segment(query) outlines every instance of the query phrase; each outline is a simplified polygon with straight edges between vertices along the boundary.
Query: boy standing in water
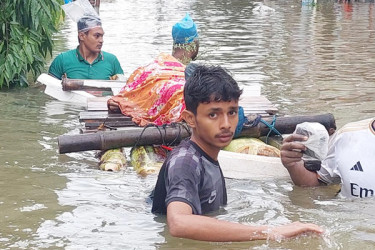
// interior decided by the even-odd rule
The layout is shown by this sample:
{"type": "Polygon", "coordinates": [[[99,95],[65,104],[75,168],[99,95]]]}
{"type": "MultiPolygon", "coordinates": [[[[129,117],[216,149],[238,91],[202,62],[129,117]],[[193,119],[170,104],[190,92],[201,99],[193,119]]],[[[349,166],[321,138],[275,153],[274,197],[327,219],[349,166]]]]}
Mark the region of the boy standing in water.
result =
{"type": "Polygon", "coordinates": [[[159,174],[155,189],[152,212],[166,214],[170,235],[177,237],[208,241],[244,241],[268,239],[274,240],[296,236],[307,232],[322,233],[322,229],[316,225],[297,222],[281,226],[252,226],[219,220],[201,215],[212,212],[227,204],[227,195],[224,178],[221,169],[217,160],[219,151],[231,142],[238,120],[238,103],[241,92],[236,81],[224,70],[220,67],[198,66],[192,75],[186,82],[184,90],[184,96],[186,108],[183,112],[183,118],[192,129],[192,135],[190,139],[183,142],[170,153],[159,174]]]}

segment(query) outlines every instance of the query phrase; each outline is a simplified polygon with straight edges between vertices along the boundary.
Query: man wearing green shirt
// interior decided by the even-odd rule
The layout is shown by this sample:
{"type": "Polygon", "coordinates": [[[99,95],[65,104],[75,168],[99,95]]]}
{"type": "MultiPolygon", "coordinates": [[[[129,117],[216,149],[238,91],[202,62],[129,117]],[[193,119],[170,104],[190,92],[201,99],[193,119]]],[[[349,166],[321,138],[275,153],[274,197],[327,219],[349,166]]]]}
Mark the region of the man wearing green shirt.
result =
{"type": "Polygon", "coordinates": [[[60,54],[54,59],[49,69],[49,74],[61,80],[63,75],[66,74],[69,79],[88,79],[107,80],[112,79],[115,75],[119,76],[124,74],[120,64],[116,56],[110,53],[102,51],[101,50],[103,43],[104,32],[102,27],[100,18],[95,16],[84,16],[77,22],[79,44],[77,48],[60,54]]]}

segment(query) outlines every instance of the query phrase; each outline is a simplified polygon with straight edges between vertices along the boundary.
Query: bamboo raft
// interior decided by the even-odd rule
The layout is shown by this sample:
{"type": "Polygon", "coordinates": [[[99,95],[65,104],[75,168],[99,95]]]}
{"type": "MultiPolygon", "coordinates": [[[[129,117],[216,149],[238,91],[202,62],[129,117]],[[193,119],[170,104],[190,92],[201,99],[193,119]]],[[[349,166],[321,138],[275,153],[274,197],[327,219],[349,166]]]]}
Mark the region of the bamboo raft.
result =
{"type": "MultiPolygon", "coordinates": [[[[75,135],[62,135],[58,137],[59,150],[60,154],[90,150],[105,150],[122,147],[131,147],[135,145],[149,145],[166,143],[167,144],[178,144],[181,140],[190,136],[191,130],[186,126],[173,124],[169,126],[161,127],[150,127],[146,128],[136,126],[130,117],[125,116],[121,114],[115,114],[109,113],[106,104],[109,97],[90,98],[87,103],[87,110],[80,113],[79,119],[81,123],[84,123],[84,128],[81,129],[81,134],[75,135]]],[[[239,103],[244,109],[245,115],[256,114],[262,116],[262,119],[271,123],[272,116],[277,114],[278,110],[266,97],[260,95],[260,89],[255,87],[245,87],[239,103]]],[[[282,134],[288,134],[293,132],[297,124],[304,122],[321,122],[328,130],[336,128],[333,115],[329,114],[321,114],[323,115],[286,117],[278,117],[274,127],[282,134]]],[[[270,130],[265,124],[261,123],[254,127],[247,127],[243,129],[240,136],[253,137],[259,138],[268,134],[270,130]]]]}
{"type": "MultiPolygon", "coordinates": [[[[87,111],[81,112],[79,118],[80,122],[84,123],[86,132],[90,132],[90,129],[94,129],[100,126],[104,122],[109,127],[123,127],[136,126],[136,124],[132,122],[131,117],[125,116],[121,114],[117,114],[109,113],[107,106],[107,100],[111,97],[99,97],[88,99],[87,106],[87,111]]],[[[263,116],[261,117],[268,117],[277,114],[278,110],[266,97],[260,95],[259,91],[257,87],[245,87],[244,95],[246,92],[247,96],[241,96],[240,104],[244,109],[245,114],[258,114],[263,116]]]]}
{"type": "MultiPolygon", "coordinates": [[[[86,111],[80,112],[79,121],[84,124],[80,134],[72,135],[62,135],[58,137],[58,145],[60,154],[90,150],[105,150],[117,148],[157,144],[177,145],[183,139],[190,136],[191,130],[183,123],[159,127],[138,127],[131,118],[120,114],[109,113],[107,106],[108,97],[96,97],[86,91],[108,90],[114,93],[118,92],[124,83],[109,81],[79,80],[69,81],[60,81],[43,73],[37,81],[46,85],[45,93],[61,101],[79,103],[86,106],[86,111]]],[[[221,150],[218,157],[225,178],[248,179],[257,179],[262,180],[279,178],[290,179],[289,174],[282,164],[280,158],[236,153],[221,150]]],[[[271,123],[279,111],[267,98],[261,95],[259,86],[245,86],[239,104],[243,107],[245,115],[255,114],[260,115],[264,121],[271,123]]],[[[324,125],[330,135],[336,129],[335,120],[331,113],[311,116],[277,117],[273,127],[283,134],[293,133],[297,124],[304,122],[318,122],[324,125]]],[[[271,129],[263,123],[258,123],[255,127],[243,127],[240,137],[251,137],[260,138],[267,135],[269,145],[278,147],[282,144],[280,137],[268,137],[271,129]]]]}

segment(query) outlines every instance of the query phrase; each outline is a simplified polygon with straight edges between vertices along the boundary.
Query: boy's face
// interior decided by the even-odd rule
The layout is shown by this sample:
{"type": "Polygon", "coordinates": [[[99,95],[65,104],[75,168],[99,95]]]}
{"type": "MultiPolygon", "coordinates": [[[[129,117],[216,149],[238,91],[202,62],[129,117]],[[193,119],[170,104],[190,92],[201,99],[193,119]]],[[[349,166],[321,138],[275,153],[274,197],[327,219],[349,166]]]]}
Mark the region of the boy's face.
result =
{"type": "Polygon", "coordinates": [[[193,130],[193,133],[191,139],[195,142],[209,155],[216,160],[219,150],[228,145],[232,140],[238,121],[238,101],[232,101],[228,102],[222,101],[217,102],[213,101],[209,103],[200,103],[197,108],[197,114],[195,115],[188,110],[191,119],[185,119],[193,130]]]}

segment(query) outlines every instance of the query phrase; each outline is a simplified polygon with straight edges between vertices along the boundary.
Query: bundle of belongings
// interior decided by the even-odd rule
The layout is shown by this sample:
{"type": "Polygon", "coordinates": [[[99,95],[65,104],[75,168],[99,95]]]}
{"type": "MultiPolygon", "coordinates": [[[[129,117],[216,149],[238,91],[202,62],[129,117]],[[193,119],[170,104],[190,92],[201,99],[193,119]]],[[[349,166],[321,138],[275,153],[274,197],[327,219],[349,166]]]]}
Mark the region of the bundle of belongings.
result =
{"type": "Polygon", "coordinates": [[[140,126],[145,126],[150,123],[158,125],[168,124],[172,122],[177,122],[181,120],[181,113],[185,108],[183,98],[183,89],[185,82],[184,74],[185,66],[172,56],[162,52],[155,60],[146,66],[140,67],[133,72],[128,79],[127,83],[119,93],[107,101],[109,111],[116,113],[120,111],[123,114],[132,118],[133,122],[140,126]]]}
{"type": "MultiPolygon", "coordinates": [[[[145,126],[151,123],[157,125],[163,125],[181,121],[181,114],[185,107],[183,99],[183,90],[185,82],[185,65],[173,56],[165,53],[161,53],[148,65],[137,68],[130,76],[126,84],[120,92],[115,96],[108,100],[108,107],[109,111],[115,113],[120,112],[125,115],[132,117],[133,122],[140,126],[145,126]]],[[[198,37],[196,24],[187,13],[184,18],[173,26],[172,31],[172,35],[174,42],[174,46],[186,46],[194,42],[198,37]]]]}

